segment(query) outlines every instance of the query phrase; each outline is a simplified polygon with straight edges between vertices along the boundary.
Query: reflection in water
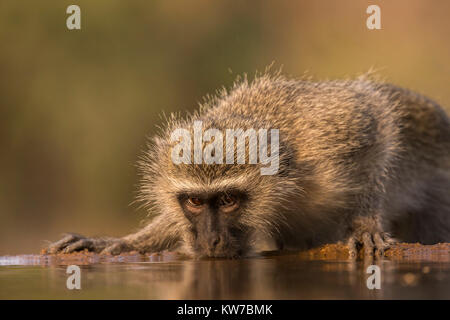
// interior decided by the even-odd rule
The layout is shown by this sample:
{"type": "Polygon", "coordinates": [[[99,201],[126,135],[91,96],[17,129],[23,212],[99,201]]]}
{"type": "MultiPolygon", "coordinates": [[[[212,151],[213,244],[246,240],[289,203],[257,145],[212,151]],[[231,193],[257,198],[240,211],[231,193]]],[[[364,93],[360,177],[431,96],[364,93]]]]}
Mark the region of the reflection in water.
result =
{"type": "Polygon", "coordinates": [[[60,298],[77,299],[82,298],[111,299],[375,299],[450,298],[450,281],[449,274],[450,264],[446,262],[396,262],[385,260],[372,262],[381,268],[381,290],[369,290],[366,285],[367,277],[366,268],[371,262],[308,260],[302,259],[295,255],[265,257],[237,260],[177,260],[158,262],[101,263],[82,266],[82,290],[66,290],[65,284],[67,277],[65,266],[0,266],[0,298],[60,298]]]}

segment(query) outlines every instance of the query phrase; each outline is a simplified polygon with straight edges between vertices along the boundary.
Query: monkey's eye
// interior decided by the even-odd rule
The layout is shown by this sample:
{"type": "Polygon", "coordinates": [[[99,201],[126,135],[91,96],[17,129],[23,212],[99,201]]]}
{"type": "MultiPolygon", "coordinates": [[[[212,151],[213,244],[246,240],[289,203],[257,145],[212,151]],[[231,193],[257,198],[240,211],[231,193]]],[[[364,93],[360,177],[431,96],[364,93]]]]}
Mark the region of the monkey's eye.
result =
{"type": "Polygon", "coordinates": [[[219,202],[221,206],[230,206],[235,204],[235,198],[227,194],[225,194],[221,196],[219,202]]]}
{"type": "Polygon", "coordinates": [[[222,210],[226,212],[230,212],[238,208],[238,200],[235,196],[227,194],[223,194],[219,199],[219,204],[222,210]]]}
{"type": "Polygon", "coordinates": [[[187,200],[187,205],[194,207],[199,207],[203,205],[205,203],[199,198],[193,197],[189,197],[187,200]]]}

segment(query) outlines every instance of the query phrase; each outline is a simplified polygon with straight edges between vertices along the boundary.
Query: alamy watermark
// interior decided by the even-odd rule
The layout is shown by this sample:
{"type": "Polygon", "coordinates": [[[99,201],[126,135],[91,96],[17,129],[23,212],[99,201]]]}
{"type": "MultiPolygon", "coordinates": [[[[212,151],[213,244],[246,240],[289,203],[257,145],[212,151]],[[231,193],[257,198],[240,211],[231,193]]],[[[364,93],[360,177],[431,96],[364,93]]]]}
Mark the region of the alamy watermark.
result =
{"type": "Polygon", "coordinates": [[[190,131],[186,129],[180,128],[174,130],[171,135],[171,142],[178,142],[173,148],[171,154],[171,158],[174,164],[223,164],[225,159],[225,164],[235,164],[235,149],[236,151],[236,164],[245,164],[246,160],[246,146],[248,146],[248,164],[255,164],[259,163],[267,166],[260,169],[261,175],[273,175],[277,173],[279,168],[279,129],[270,129],[270,139],[269,138],[269,129],[260,129],[256,130],[251,128],[244,131],[243,129],[225,129],[225,149],[224,146],[224,136],[221,130],[213,128],[208,129],[203,132],[203,121],[194,121],[193,128],[193,139],[190,131]],[[268,149],[269,145],[268,140],[270,140],[270,155],[268,149]],[[209,142],[203,147],[204,142],[209,142]],[[193,147],[193,156],[192,153],[192,145],[193,147]]]}
{"type": "Polygon", "coordinates": [[[369,290],[377,289],[381,289],[381,270],[379,266],[375,265],[371,265],[367,267],[366,272],[368,274],[372,274],[367,278],[366,285],[369,290]]]}
{"type": "Polygon", "coordinates": [[[380,30],[381,28],[381,10],[379,6],[377,5],[369,5],[366,10],[366,13],[371,15],[367,18],[366,23],[366,25],[369,30],[373,30],[375,29],[380,30]]]}
{"type": "Polygon", "coordinates": [[[66,283],[66,285],[67,289],[71,290],[76,289],[80,290],[81,288],[81,270],[79,266],[75,265],[69,265],[66,270],[67,275],[68,274],[72,274],[67,278],[66,283]]]}
{"type": "Polygon", "coordinates": [[[66,23],[67,29],[72,30],[80,30],[81,28],[81,10],[79,6],[77,5],[71,5],[67,7],[66,12],[66,13],[71,15],[66,19],[66,23]]]}

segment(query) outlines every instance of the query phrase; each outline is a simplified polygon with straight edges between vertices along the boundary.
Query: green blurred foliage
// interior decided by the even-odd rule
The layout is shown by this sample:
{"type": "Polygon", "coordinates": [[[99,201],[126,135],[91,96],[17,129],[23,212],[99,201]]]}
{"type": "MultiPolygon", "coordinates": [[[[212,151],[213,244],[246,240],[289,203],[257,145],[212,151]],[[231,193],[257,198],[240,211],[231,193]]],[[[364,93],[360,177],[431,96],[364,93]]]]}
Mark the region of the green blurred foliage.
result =
{"type": "Polygon", "coordinates": [[[426,94],[446,106],[450,106],[449,74],[450,38],[450,2],[446,0],[423,1],[415,0],[379,1],[348,0],[298,1],[232,1],[228,0],[172,1],[119,1],[115,0],[79,1],[23,1],[4,0],[0,5],[0,254],[35,252],[43,245],[42,239],[55,239],[64,231],[75,231],[92,235],[111,234],[122,235],[138,227],[138,221],[146,214],[130,204],[133,200],[138,178],[134,164],[145,144],[145,139],[161,121],[160,114],[194,109],[205,94],[212,93],[223,85],[230,86],[236,76],[245,72],[251,75],[274,62],[275,70],[281,66],[286,75],[301,76],[306,71],[318,78],[331,78],[353,76],[373,68],[390,81],[426,94]],[[75,3],[81,7],[82,29],[69,31],[66,27],[66,7],[75,3]],[[381,7],[382,30],[366,29],[366,6],[376,3],[381,7]]]}

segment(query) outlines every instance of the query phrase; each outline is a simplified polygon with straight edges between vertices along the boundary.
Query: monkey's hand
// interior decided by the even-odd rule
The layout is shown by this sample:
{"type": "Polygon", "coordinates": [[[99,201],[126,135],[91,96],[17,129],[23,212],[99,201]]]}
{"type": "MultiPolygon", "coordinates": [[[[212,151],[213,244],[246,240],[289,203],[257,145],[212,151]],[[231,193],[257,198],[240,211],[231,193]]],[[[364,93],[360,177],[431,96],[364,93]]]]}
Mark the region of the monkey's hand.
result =
{"type": "Polygon", "coordinates": [[[70,253],[87,249],[89,251],[98,253],[107,254],[117,255],[124,252],[128,252],[134,250],[133,246],[127,242],[121,239],[117,238],[88,238],[78,234],[68,233],[60,240],[50,244],[43,252],[51,254],[60,253],[70,253]]]}
{"type": "Polygon", "coordinates": [[[362,247],[364,251],[364,256],[369,257],[377,256],[380,257],[384,255],[384,251],[396,242],[385,232],[381,228],[377,217],[362,217],[360,216],[354,219],[352,231],[347,243],[349,250],[349,257],[353,259],[358,256],[358,248],[362,247]]]}

